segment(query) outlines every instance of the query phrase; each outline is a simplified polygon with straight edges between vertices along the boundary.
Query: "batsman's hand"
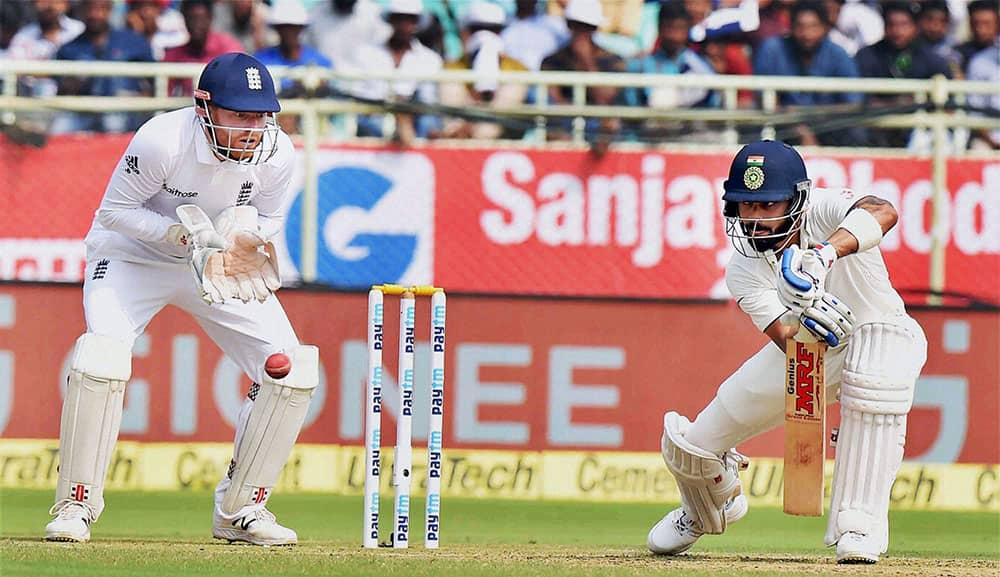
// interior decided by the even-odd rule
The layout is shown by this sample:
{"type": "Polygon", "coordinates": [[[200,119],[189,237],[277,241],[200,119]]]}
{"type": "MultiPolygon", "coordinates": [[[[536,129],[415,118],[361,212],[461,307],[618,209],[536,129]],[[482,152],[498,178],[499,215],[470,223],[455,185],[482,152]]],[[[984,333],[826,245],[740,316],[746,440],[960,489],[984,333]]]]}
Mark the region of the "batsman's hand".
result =
{"type": "Polygon", "coordinates": [[[800,317],[801,326],[830,347],[835,348],[846,344],[854,329],[855,318],[851,309],[842,301],[830,293],[824,291],[814,302],[812,306],[806,309],[800,317]]]}
{"type": "Polygon", "coordinates": [[[831,268],[838,258],[836,248],[828,242],[823,242],[807,250],[802,251],[802,256],[800,265],[802,274],[812,279],[814,285],[822,289],[825,287],[825,280],[831,268]]]}
{"type": "Polygon", "coordinates": [[[830,244],[824,244],[812,249],[805,250],[793,245],[783,250],[781,262],[777,275],[776,286],[780,302],[796,316],[803,314],[821,295],[825,286],[825,280],[830,268],[837,258],[835,249],[830,244]]]}

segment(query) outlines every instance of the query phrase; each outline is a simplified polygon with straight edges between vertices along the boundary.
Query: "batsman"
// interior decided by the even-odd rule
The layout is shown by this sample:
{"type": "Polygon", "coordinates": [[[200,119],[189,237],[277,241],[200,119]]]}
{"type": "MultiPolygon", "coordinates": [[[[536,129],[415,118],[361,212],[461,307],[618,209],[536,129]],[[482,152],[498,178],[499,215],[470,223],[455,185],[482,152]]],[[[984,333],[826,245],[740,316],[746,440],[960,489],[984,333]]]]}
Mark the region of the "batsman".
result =
{"type": "Polygon", "coordinates": [[[780,426],[785,418],[785,349],[788,338],[813,338],[826,342],[825,368],[826,400],[840,399],[841,417],[825,544],[836,547],[837,563],[876,563],[889,544],[888,514],[890,491],[903,457],[907,422],[917,378],[926,359],[927,344],[921,327],[907,314],[902,300],[892,286],[878,244],[897,221],[897,211],[886,200],[845,189],[813,188],[799,152],[780,141],[758,141],[745,146],[732,161],[723,197],[727,233],[736,249],[726,268],[727,286],[740,307],[771,340],[720,385],[714,398],[692,422],[675,412],[666,412],[661,444],[664,460],[679,485],[682,506],[670,512],[649,531],[647,545],[654,554],[675,555],[688,550],[703,534],[720,534],[748,512],[737,471],[749,462],[733,448],[755,436],[780,426]]]}
{"type": "Polygon", "coordinates": [[[291,141],[277,126],[274,115],[280,108],[269,71],[252,56],[230,52],[207,63],[194,94],[194,106],[156,116],[138,130],[114,171],[86,239],[87,262],[82,298],[88,331],[76,340],[62,408],[57,489],[45,540],[87,542],[103,510],[105,480],[121,423],[126,382],[131,378],[132,346],[154,316],[166,305],[173,305],[192,315],[206,333],[253,382],[237,420],[233,458],[215,493],[212,533],[216,538],[262,545],[287,545],[297,542],[296,531],[281,525],[265,506],[301,428],[319,377],[318,348],[301,345],[274,293],[280,285],[271,239],[283,229],[286,199],[295,156],[291,141]],[[264,370],[268,357],[281,351],[291,360],[290,372],[272,377],[264,370]]]}

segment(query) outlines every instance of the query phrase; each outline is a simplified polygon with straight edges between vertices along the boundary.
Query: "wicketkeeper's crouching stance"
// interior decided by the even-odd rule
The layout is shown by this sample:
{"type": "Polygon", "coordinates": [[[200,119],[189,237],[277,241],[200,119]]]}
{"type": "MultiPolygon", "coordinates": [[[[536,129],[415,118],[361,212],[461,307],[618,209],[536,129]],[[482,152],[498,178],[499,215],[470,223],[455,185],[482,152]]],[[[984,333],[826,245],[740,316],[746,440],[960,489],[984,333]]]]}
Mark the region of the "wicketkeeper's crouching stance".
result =
{"type": "Polygon", "coordinates": [[[277,523],[265,505],[303,424],[311,398],[319,380],[318,348],[300,344],[274,292],[280,285],[270,239],[283,228],[283,205],[294,161],[294,150],[289,138],[276,127],[274,115],[280,109],[268,70],[250,55],[231,52],[207,63],[195,92],[195,106],[155,117],[138,130],[114,172],[86,239],[88,263],[83,291],[87,332],[76,341],[62,412],[59,473],[52,521],[46,526],[45,539],[84,542],[103,510],[105,478],[120,428],[126,382],[130,379],[132,345],[156,313],[169,303],[190,313],[217,345],[254,381],[238,419],[232,465],[216,489],[213,534],[217,538],[270,546],[296,543],[296,532],[277,523]],[[285,378],[273,379],[264,372],[265,359],[278,351],[291,357],[292,370],[285,378]]]}
{"type": "Polygon", "coordinates": [[[782,142],[765,141],[749,144],[734,157],[724,189],[726,227],[736,249],[726,269],[727,285],[743,311],[772,340],[722,383],[713,399],[692,422],[673,411],[665,414],[662,454],[680,489],[682,506],[668,514],[648,532],[648,548],[655,553],[672,555],[684,552],[703,534],[719,534],[748,512],[737,471],[749,462],[732,447],[782,424],[784,417],[785,342],[802,326],[827,343],[826,366],[827,399],[833,400],[838,387],[842,420],[837,445],[826,545],[835,545],[838,563],[875,563],[887,549],[889,493],[903,456],[907,415],[911,407],[915,383],[926,358],[926,340],[920,327],[906,312],[902,300],[891,285],[878,245],[898,217],[890,203],[873,196],[858,196],[846,189],[812,189],[801,156],[782,142]],[[783,274],[780,266],[783,251],[791,251],[791,268],[783,274]],[[811,279],[809,290],[801,290],[801,278],[811,279]]]}

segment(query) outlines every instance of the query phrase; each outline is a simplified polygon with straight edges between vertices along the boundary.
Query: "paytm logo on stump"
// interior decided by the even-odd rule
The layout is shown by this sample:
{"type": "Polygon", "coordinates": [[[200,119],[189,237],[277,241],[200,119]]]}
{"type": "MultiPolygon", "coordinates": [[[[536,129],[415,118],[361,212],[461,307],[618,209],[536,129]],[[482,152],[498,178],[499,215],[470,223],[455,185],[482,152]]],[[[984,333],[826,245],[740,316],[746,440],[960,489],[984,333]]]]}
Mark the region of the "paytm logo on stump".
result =
{"type": "MultiPolygon", "coordinates": [[[[414,153],[349,151],[320,151],[318,187],[317,228],[317,281],[342,288],[362,288],[378,283],[423,284],[432,282],[434,173],[433,166],[425,156],[414,153]]],[[[303,196],[300,192],[290,207],[286,227],[288,253],[297,268],[301,269],[302,258],[301,227],[303,215],[303,196]]]]}

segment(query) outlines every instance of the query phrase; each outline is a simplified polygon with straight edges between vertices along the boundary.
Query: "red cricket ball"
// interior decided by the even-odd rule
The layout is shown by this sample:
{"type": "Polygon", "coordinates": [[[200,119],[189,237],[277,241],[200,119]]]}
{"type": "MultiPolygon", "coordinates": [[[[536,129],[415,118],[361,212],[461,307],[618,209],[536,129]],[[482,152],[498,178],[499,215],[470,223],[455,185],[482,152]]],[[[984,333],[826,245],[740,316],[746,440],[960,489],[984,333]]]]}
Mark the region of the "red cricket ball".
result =
{"type": "Polygon", "coordinates": [[[291,370],[291,360],[285,353],[274,353],[267,358],[264,368],[266,373],[273,379],[281,379],[287,376],[291,370]]]}

